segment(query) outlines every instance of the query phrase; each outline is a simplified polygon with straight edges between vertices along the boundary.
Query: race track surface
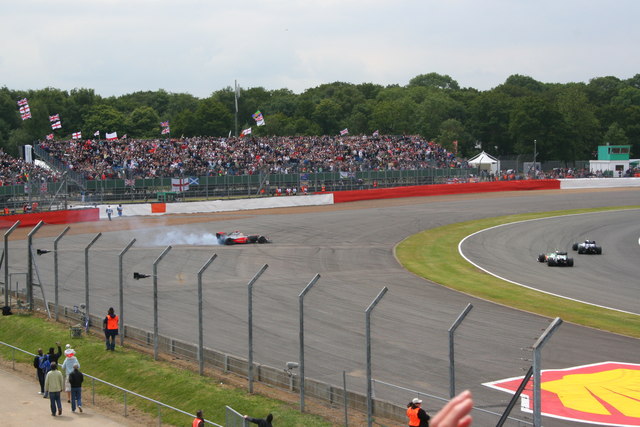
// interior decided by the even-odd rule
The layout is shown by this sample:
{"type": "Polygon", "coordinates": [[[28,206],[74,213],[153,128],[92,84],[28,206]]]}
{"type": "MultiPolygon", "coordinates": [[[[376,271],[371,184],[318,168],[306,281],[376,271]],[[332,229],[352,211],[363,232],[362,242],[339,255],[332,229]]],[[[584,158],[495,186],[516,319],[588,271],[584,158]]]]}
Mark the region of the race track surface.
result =
{"type": "MultiPolygon", "coordinates": [[[[185,216],[186,225],[162,225],[167,219],[120,219],[130,230],[117,230],[116,221],[96,223],[80,234],[70,233],[60,242],[60,303],[70,306],[84,302],[84,250],[98,229],[104,234],[90,249],[91,313],[102,314],[118,303],[118,254],[134,236],[138,241],[125,257],[126,322],[152,331],[152,280],[130,280],[133,271],[151,274],[153,262],[168,244],[190,237],[192,242],[206,243],[208,233],[237,230],[268,235],[273,244],[223,247],[204,244],[175,245],[158,267],[159,333],[197,343],[197,272],[214,252],[219,256],[204,274],[205,346],[240,356],[247,355],[247,284],[264,263],[270,266],[254,287],[254,362],[284,368],[286,361],[298,361],[298,294],[318,272],[322,277],[304,298],[306,376],[341,386],[343,369],[347,374],[347,388],[365,393],[365,309],[385,285],[390,289],[372,314],[372,360],[375,379],[438,396],[448,397],[448,329],[469,302],[475,306],[456,334],[456,390],[472,389],[478,407],[502,411],[511,396],[480,385],[484,382],[522,375],[531,362],[531,346],[552,320],[477,299],[439,286],[405,271],[393,257],[393,247],[407,236],[438,226],[469,220],[519,213],[640,204],[640,190],[546,191],[371,201],[313,208],[185,216]]],[[[639,340],[564,323],[544,348],[542,369],[561,368],[612,360],[638,363],[639,340]]],[[[554,249],[551,240],[541,231],[542,241],[522,242],[527,261],[517,267],[551,271],[530,257],[545,248],[554,249]]],[[[50,302],[52,298],[53,256],[36,258],[50,302]]],[[[376,385],[376,397],[404,404],[415,395],[376,385]]],[[[51,249],[54,237],[63,229],[52,225],[48,232],[40,231],[34,245],[51,249]]],[[[565,237],[605,239],[595,234],[598,226],[593,225],[587,236],[573,229],[565,237]]],[[[11,271],[25,271],[23,257],[11,255],[11,271]]],[[[12,242],[12,253],[24,253],[25,241],[12,242]]],[[[566,421],[545,419],[545,426],[576,425],[566,421]]],[[[495,425],[496,419],[479,416],[477,425],[495,425]]],[[[616,254],[609,242],[601,259],[616,254]]],[[[509,256],[506,267],[509,273],[515,257],[509,256]]],[[[576,256],[576,275],[584,261],[576,256]]],[[[527,417],[516,408],[512,414],[520,418],[527,417]]],[[[427,409],[440,404],[427,399],[427,409]]]]}
{"type": "Polygon", "coordinates": [[[640,209],[572,215],[514,223],[486,230],[469,237],[461,246],[462,253],[477,265],[496,275],[530,287],[574,299],[640,315],[640,231],[640,209]],[[574,260],[574,268],[549,268],[546,263],[537,262],[538,254],[551,252],[557,250],[566,251],[574,260]],[[572,243],[594,240],[603,248],[603,255],[580,254],[572,250],[572,243]]]}

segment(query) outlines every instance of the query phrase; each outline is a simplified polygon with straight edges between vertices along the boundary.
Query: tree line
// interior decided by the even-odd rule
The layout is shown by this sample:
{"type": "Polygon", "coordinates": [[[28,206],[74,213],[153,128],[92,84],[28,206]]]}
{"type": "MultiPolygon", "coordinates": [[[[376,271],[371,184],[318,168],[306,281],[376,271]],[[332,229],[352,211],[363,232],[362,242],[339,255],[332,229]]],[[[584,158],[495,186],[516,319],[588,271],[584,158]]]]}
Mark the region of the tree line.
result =
{"type": "MultiPolygon", "coordinates": [[[[354,84],[339,82],[324,84],[297,94],[287,89],[267,90],[261,87],[241,89],[238,100],[238,126],[240,130],[251,127],[254,136],[335,135],[347,128],[350,135],[367,134],[419,135],[437,142],[463,158],[476,154],[479,147],[496,156],[533,155],[535,139],[539,160],[561,160],[566,162],[593,159],[598,145],[632,144],[632,157],[640,157],[640,74],[625,80],[612,76],[592,78],[588,83],[544,83],[523,75],[512,75],[495,88],[485,91],[462,87],[448,75],[430,73],[416,76],[405,86],[368,83],[354,84]],[[266,125],[258,127],[251,116],[258,110],[262,112],[266,125]]],[[[53,133],[56,139],[70,139],[73,132],[82,132],[83,139],[92,138],[97,130],[103,138],[106,131],[139,139],[165,138],[160,122],[169,121],[171,138],[198,136],[225,136],[235,133],[235,90],[231,87],[220,89],[203,99],[184,93],[171,93],[164,90],[136,92],[119,96],[102,97],[89,88],[78,88],[68,91],[52,88],[16,91],[3,86],[0,90],[0,149],[16,156],[19,146],[31,143],[53,133]],[[32,118],[23,121],[19,113],[17,100],[28,98],[32,118]],[[51,130],[49,115],[60,114],[62,129],[51,130]]]]}

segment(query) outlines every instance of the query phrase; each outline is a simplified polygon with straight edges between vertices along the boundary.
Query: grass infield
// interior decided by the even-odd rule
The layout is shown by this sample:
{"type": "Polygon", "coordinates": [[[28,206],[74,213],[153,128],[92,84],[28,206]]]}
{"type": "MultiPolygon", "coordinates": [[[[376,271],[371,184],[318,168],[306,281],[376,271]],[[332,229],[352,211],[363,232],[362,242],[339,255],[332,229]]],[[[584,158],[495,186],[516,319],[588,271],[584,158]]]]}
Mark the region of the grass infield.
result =
{"type": "Polygon", "coordinates": [[[632,337],[640,338],[640,316],[613,311],[553,296],[518,286],[485,273],[464,260],[458,251],[458,244],[464,237],[483,229],[502,224],[532,219],[580,213],[637,208],[637,206],[584,209],[513,215],[453,224],[423,231],[400,242],[395,249],[396,257],[405,268],[417,275],[439,284],[470,295],[525,311],[549,317],[560,317],[565,321],[632,337]]]}

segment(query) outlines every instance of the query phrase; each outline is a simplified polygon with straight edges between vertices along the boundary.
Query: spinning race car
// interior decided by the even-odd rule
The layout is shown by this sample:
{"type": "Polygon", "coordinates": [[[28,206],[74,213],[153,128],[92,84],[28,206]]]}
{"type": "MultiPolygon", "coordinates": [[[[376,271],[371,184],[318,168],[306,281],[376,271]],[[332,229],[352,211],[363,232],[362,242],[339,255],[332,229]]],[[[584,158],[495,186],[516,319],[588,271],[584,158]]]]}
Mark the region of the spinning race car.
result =
{"type": "Polygon", "coordinates": [[[573,267],[574,263],[573,258],[568,257],[567,252],[561,251],[556,251],[551,253],[545,254],[541,254],[537,257],[539,262],[546,262],[549,267],[554,266],[558,266],[573,267]]]}
{"type": "Polygon", "coordinates": [[[231,233],[218,232],[216,235],[219,244],[224,245],[246,244],[253,243],[260,243],[258,244],[271,243],[265,236],[259,235],[245,235],[239,231],[235,231],[231,233]]]}
{"type": "Polygon", "coordinates": [[[595,240],[586,240],[582,243],[574,243],[571,248],[579,254],[602,254],[602,247],[597,245],[595,240]]]}

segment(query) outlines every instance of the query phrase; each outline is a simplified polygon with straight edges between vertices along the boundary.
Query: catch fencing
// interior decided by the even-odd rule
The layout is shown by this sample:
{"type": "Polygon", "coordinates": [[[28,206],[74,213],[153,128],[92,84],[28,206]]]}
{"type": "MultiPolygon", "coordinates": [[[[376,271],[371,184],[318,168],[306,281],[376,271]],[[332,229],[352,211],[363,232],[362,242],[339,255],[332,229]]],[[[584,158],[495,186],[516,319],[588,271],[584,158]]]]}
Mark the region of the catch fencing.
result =
{"type": "MultiPolygon", "coordinates": [[[[344,425],[352,424],[353,411],[363,414],[373,423],[376,418],[404,420],[407,402],[419,392],[403,387],[394,387],[374,379],[371,355],[376,353],[369,340],[372,330],[375,335],[376,323],[369,324],[369,315],[375,316],[374,304],[385,295],[382,291],[367,309],[353,311],[354,316],[367,319],[366,328],[355,332],[367,337],[366,375],[338,369],[332,372],[324,371],[316,378],[304,372],[317,360],[310,357],[318,342],[305,343],[305,337],[314,315],[305,314],[305,294],[318,292],[316,282],[323,283],[319,274],[304,286],[304,282],[298,285],[297,309],[280,312],[269,310],[272,316],[282,319],[279,325],[264,317],[254,325],[252,310],[254,286],[260,290],[260,301],[281,297],[269,292],[270,283],[263,283],[262,275],[270,266],[255,266],[248,283],[225,272],[251,269],[251,262],[243,267],[231,265],[216,270],[213,278],[209,267],[219,265],[211,246],[166,247],[158,254],[159,248],[133,239],[127,244],[115,248],[110,236],[97,234],[87,242],[87,236],[67,234],[68,228],[55,238],[36,239],[39,227],[35,226],[27,241],[17,241],[5,246],[4,263],[5,275],[17,280],[4,286],[5,305],[12,305],[18,309],[35,309],[45,303],[54,319],[80,327],[86,315],[91,330],[100,333],[103,317],[95,307],[114,306],[121,317],[119,344],[135,343],[153,350],[154,358],[158,359],[160,353],[198,363],[199,373],[205,375],[211,369],[245,378],[250,392],[255,381],[299,395],[301,411],[305,411],[305,399],[314,399],[337,411],[344,412],[344,425]],[[298,336],[297,355],[278,367],[263,362],[252,353],[262,334],[284,327],[298,336]],[[218,314],[229,317],[241,328],[249,327],[246,345],[225,342],[227,337],[238,332],[233,329],[222,329],[214,317],[218,314]],[[174,292],[190,295],[191,304],[171,297],[174,292]],[[174,319],[193,319],[186,331],[174,319]],[[170,269],[176,264],[185,265],[181,272],[170,269]],[[210,305],[215,305],[220,313],[210,311],[210,305]],[[31,256],[25,258],[19,255],[25,251],[31,256]],[[211,288],[217,289],[213,300],[211,288]],[[40,288],[42,292],[34,292],[34,286],[40,288]],[[26,282],[21,281],[24,272],[27,278],[26,282]]],[[[500,414],[496,412],[476,414],[477,419],[495,421],[500,414]]],[[[431,402],[431,408],[438,408],[449,396],[441,396],[431,402]]],[[[455,363],[451,358],[449,381],[455,383],[455,363]]],[[[516,426],[526,425],[528,421],[512,418],[507,425],[516,426]]],[[[453,335],[449,345],[453,349],[453,335]]]]}

